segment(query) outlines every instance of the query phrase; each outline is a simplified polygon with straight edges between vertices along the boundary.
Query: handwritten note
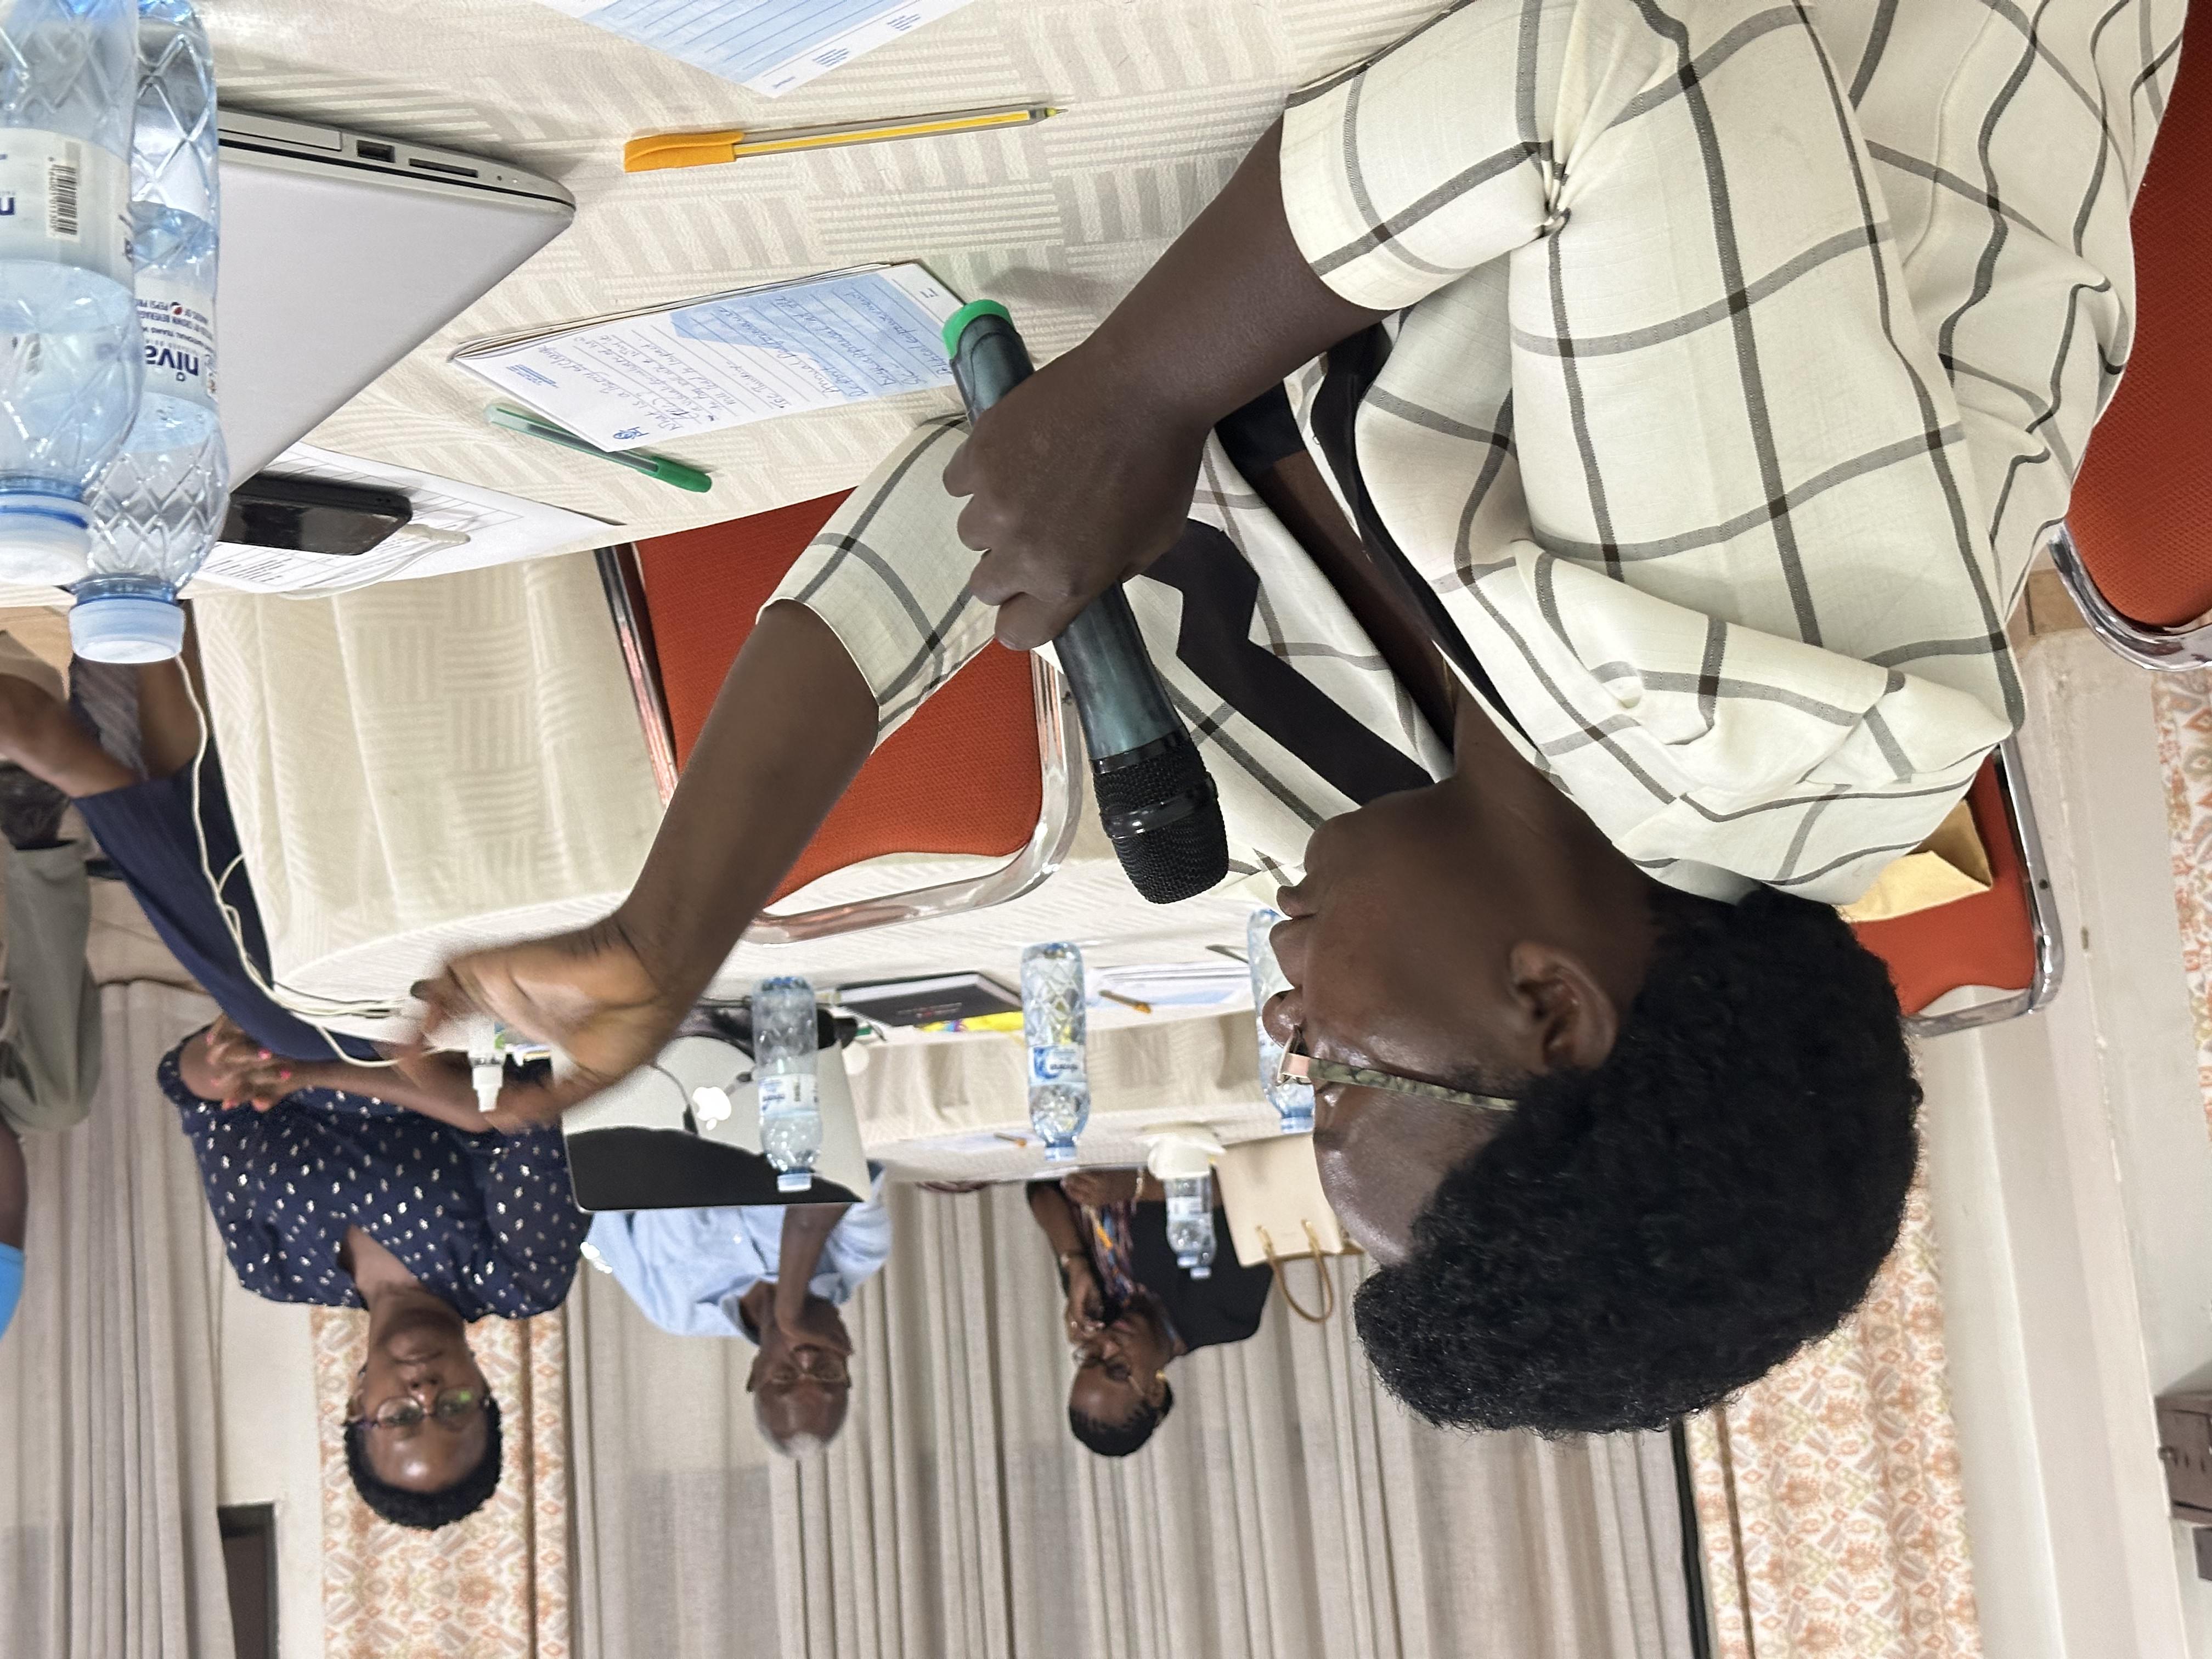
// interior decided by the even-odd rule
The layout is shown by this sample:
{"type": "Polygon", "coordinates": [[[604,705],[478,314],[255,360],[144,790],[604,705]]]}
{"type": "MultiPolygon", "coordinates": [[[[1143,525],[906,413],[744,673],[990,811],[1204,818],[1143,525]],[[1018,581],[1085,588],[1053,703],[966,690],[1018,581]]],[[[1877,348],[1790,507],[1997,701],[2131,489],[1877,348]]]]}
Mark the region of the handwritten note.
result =
{"type": "Polygon", "coordinates": [[[623,449],[795,413],[840,406],[951,383],[939,331],[961,301],[919,264],[850,271],[714,297],[678,307],[463,348],[453,360],[552,420],[605,448],[623,449]]]}
{"type": "Polygon", "coordinates": [[[776,97],[968,3],[968,0],[543,0],[555,9],[772,98],[776,97]]]}

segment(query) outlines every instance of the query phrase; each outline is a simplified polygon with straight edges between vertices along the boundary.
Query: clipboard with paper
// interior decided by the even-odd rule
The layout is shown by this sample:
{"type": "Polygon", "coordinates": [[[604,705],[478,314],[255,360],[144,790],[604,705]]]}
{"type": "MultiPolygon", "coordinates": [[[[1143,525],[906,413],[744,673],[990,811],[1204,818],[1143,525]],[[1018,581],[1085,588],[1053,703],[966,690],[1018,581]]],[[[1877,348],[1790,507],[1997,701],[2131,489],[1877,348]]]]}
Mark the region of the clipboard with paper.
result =
{"type": "Polygon", "coordinates": [[[455,350],[451,360],[544,417],[603,449],[620,451],[793,414],[845,406],[952,384],[940,330],[962,303],[958,296],[918,263],[860,267],[471,341],[455,350]]]}

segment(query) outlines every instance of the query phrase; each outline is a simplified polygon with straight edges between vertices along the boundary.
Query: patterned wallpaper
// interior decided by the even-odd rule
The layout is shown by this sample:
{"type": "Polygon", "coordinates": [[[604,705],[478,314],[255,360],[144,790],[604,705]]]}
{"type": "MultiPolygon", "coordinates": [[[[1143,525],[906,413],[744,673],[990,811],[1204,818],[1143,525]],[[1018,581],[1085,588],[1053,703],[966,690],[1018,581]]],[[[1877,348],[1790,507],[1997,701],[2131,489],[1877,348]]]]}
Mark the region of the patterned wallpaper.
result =
{"type": "Polygon", "coordinates": [[[517,1322],[486,1319],[471,1327],[470,1340],[501,1409],[505,1454],[500,1489],[477,1514],[436,1534],[404,1530],[380,1520],[358,1499],[346,1467],[339,1424],[366,1339],[367,1316],[352,1310],[318,1308],[312,1317],[317,1395],[323,1407],[320,1434],[325,1659],[567,1659],[572,1654],[565,1314],[517,1322]]]}
{"type": "Polygon", "coordinates": [[[2152,690],[2160,758],[2167,791],[2168,823],[2185,963],[2195,1014],[2199,1070],[2208,1115],[2212,1115],[2212,670],[2154,676],[2152,690]]]}
{"type": "Polygon", "coordinates": [[[1844,1326],[1719,1409],[1691,1420],[1688,1436],[1717,1659],[1978,1659],[1981,1651],[1955,1435],[1949,1408],[1941,1293],[1931,1217],[1924,1188],[1916,1182],[1899,1243],[1860,1309],[1844,1326]]]}

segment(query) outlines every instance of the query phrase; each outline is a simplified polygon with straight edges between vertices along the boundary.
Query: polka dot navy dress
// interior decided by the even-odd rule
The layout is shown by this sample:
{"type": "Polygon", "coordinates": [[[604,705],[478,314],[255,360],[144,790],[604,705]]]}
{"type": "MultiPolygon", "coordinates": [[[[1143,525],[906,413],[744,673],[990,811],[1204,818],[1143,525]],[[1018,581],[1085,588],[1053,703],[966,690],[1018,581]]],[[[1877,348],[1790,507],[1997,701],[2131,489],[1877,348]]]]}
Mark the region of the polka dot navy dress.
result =
{"type": "Polygon", "coordinates": [[[493,1315],[515,1319],[548,1311],[562,1303],[575,1272],[590,1218],[574,1206],[563,1145],[556,1127],[513,1136],[469,1133],[368,1096],[322,1089],[300,1091],[264,1113],[200,1099],[185,1086],[178,1066],[181,1044],[159,1066],[160,1086],[177,1107],[229,1258],[245,1288],[271,1301],[360,1306],[362,1302],[337,1257],[347,1227],[357,1224],[466,1321],[493,1315]]]}

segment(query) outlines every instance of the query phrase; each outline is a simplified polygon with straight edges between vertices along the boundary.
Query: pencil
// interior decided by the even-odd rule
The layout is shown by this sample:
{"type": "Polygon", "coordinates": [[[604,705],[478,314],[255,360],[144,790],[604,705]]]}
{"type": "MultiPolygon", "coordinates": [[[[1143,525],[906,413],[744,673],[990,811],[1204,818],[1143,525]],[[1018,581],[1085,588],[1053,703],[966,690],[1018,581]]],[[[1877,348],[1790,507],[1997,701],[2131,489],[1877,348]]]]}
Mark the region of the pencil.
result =
{"type": "Polygon", "coordinates": [[[1133,1009],[1142,1014],[1150,1015],[1154,1012],[1153,1006],[1147,1002],[1131,998],[1109,989],[1102,988],[1098,994],[1102,999],[1110,1000],[1133,1009]]]}
{"type": "Polygon", "coordinates": [[[1055,106],[1020,105],[939,113],[892,120],[877,120],[754,133],[746,130],[644,135],[626,143],[623,170],[633,172],[719,164],[750,156],[787,153],[1031,125],[1061,112],[1055,106]]]}

